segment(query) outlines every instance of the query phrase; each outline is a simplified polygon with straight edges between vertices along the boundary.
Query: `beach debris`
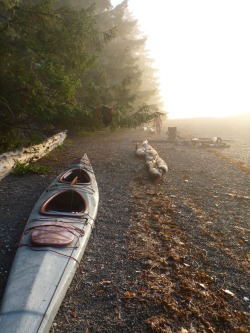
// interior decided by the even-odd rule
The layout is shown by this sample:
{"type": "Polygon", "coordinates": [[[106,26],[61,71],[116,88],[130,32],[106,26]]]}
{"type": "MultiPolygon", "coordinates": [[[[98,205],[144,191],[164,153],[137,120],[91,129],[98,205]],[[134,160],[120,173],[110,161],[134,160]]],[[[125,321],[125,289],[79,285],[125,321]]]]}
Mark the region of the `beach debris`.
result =
{"type": "Polygon", "coordinates": [[[149,145],[148,140],[144,140],[146,141],[143,141],[142,145],[136,144],[136,152],[135,150],[136,155],[140,157],[144,157],[146,162],[146,166],[148,170],[150,175],[154,178],[158,178],[162,176],[167,172],[168,172],[168,167],[165,161],[161,158],[160,157],[157,152],[153,147],[149,145]]]}
{"type": "Polygon", "coordinates": [[[222,291],[223,291],[227,294],[234,297],[236,295],[229,290],[227,289],[222,289],[222,291]]]}
{"type": "Polygon", "coordinates": [[[191,141],[192,145],[196,147],[206,147],[223,148],[228,148],[231,146],[227,144],[221,139],[221,137],[202,138],[200,138],[194,137],[196,138],[192,138],[191,141]]]}
{"type": "Polygon", "coordinates": [[[250,196],[246,195],[240,195],[236,193],[225,193],[225,194],[234,198],[243,199],[250,199],[250,196]]]}
{"type": "Polygon", "coordinates": [[[148,133],[151,134],[155,134],[156,133],[154,129],[151,127],[144,126],[143,128],[142,126],[142,129],[143,131],[148,133]]]}

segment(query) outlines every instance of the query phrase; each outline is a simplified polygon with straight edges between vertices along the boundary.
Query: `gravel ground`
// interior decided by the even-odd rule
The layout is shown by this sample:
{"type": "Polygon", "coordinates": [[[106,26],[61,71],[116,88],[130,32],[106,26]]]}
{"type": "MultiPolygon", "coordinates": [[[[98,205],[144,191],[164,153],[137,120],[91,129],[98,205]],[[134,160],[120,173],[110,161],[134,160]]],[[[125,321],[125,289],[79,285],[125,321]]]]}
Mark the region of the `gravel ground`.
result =
{"type": "MultiPolygon", "coordinates": [[[[145,294],[146,285],[145,274],[148,264],[145,260],[136,255],[135,249],[145,245],[137,243],[144,241],[136,231],[136,225],[148,214],[150,203],[149,197],[156,196],[160,197],[159,210],[159,215],[165,216],[165,225],[169,220],[174,226],[173,240],[178,233],[179,244],[186,244],[185,266],[195,271],[204,272],[210,276],[217,291],[225,291],[224,303],[233,311],[248,317],[250,308],[249,263],[250,201],[250,169],[241,167],[248,164],[246,149],[248,140],[244,136],[235,138],[235,133],[228,130],[226,138],[231,141],[231,148],[218,151],[195,148],[190,145],[175,144],[165,142],[164,135],[149,135],[139,130],[132,130],[111,133],[105,131],[92,137],[84,138],[71,138],[61,149],[57,149],[38,162],[53,167],[53,172],[47,176],[27,175],[20,177],[10,175],[0,182],[0,249],[1,253],[0,276],[0,297],[1,297],[22,230],[35,203],[42,192],[65,166],[86,152],[94,168],[100,192],[100,202],[96,227],[90,240],[79,270],[78,270],[52,326],[51,332],[72,332],[91,333],[104,332],[139,333],[156,331],[163,332],[250,332],[245,316],[238,324],[241,330],[226,329],[224,324],[211,324],[207,330],[192,327],[190,317],[183,323],[170,321],[161,327],[156,325],[152,318],[162,313],[164,307],[159,301],[155,302],[150,298],[135,297],[134,290],[139,295],[145,294]],[[144,160],[134,157],[135,141],[141,142],[146,138],[168,164],[170,172],[160,181],[154,182],[148,178],[144,160]],[[163,202],[168,199],[168,208],[163,202]]],[[[191,126],[181,127],[182,135],[192,135],[197,128],[191,126]]],[[[165,126],[164,131],[173,124],[169,122],[165,126]]],[[[170,274],[168,265],[164,274],[170,274]]],[[[181,282],[172,280],[172,284],[181,282]]],[[[150,272],[155,271],[152,265],[150,272]]]]}

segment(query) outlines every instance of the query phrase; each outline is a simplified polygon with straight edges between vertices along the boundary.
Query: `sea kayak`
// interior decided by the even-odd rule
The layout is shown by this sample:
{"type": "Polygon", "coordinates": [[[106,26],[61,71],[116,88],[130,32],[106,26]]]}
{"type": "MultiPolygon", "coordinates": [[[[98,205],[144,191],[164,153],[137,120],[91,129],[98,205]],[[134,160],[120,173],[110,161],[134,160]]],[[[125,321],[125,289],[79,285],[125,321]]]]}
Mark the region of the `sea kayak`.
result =
{"type": "Polygon", "coordinates": [[[99,196],[98,188],[93,169],[85,153],[82,158],[72,163],[54,180],[41,196],[34,207],[27,222],[9,275],[0,310],[0,332],[7,333],[43,333],[48,332],[79,264],[94,226],[98,208],[99,196]]]}

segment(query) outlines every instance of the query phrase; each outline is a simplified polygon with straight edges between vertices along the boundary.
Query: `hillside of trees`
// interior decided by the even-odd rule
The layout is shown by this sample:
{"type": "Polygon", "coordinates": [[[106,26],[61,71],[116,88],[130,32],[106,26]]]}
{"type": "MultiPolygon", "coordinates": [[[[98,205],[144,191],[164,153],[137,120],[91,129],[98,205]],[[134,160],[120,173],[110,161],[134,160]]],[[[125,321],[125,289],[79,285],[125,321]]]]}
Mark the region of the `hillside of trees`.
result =
{"type": "Polygon", "coordinates": [[[78,131],[82,129],[90,131],[103,127],[100,109],[105,104],[114,110],[112,129],[123,127],[136,127],[152,119],[156,113],[164,111],[160,95],[157,74],[146,48],[146,39],[139,30],[138,23],[129,12],[127,0],[114,8],[109,0],[10,0],[0,1],[0,152],[39,141],[44,137],[59,130],[78,131]]]}

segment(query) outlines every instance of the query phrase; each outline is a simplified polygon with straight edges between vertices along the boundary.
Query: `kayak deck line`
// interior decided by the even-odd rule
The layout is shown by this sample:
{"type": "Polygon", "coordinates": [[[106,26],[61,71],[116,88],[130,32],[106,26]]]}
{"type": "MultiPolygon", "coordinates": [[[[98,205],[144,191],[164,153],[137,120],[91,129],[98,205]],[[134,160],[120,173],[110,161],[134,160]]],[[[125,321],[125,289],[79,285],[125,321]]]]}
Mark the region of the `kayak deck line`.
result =
{"type": "MultiPolygon", "coordinates": [[[[27,246],[30,250],[35,251],[48,251],[52,253],[57,254],[66,258],[74,260],[77,262],[78,266],[80,266],[80,262],[78,260],[71,256],[66,254],[64,254],[58,251],[54,250],[53,250],[50,248],[40,248],[34,246],[36,245],[32,246],[28,245],[30,244],[20,244],[19,248],[20,247],[27,246]]],[[[67,247],[70,248],[74,249],[74,247],[67,247]]],[[[75,248],[77,248],[76,246],[75,248]]]]}
{"type": "MultiPolygon", "coordinates": [[[[56,218],[52,220],[55,222],[60,222],[69,223],[73,222],[76,223],[85,224],[85,226],[88,222],[88,218],[86,217],[81,217],[83,216],[78,217],[74,216],[75,217],[67,217],[67,219],[59,218],[61,219],[56,218]],[[81,220],[83,221],[78,221],[81,220]]],[[[51,221],[51,218],[44,216],[44,217],[33,219],[30,220],[29,223],[33,223],[39,221],[51,221]]]]}

